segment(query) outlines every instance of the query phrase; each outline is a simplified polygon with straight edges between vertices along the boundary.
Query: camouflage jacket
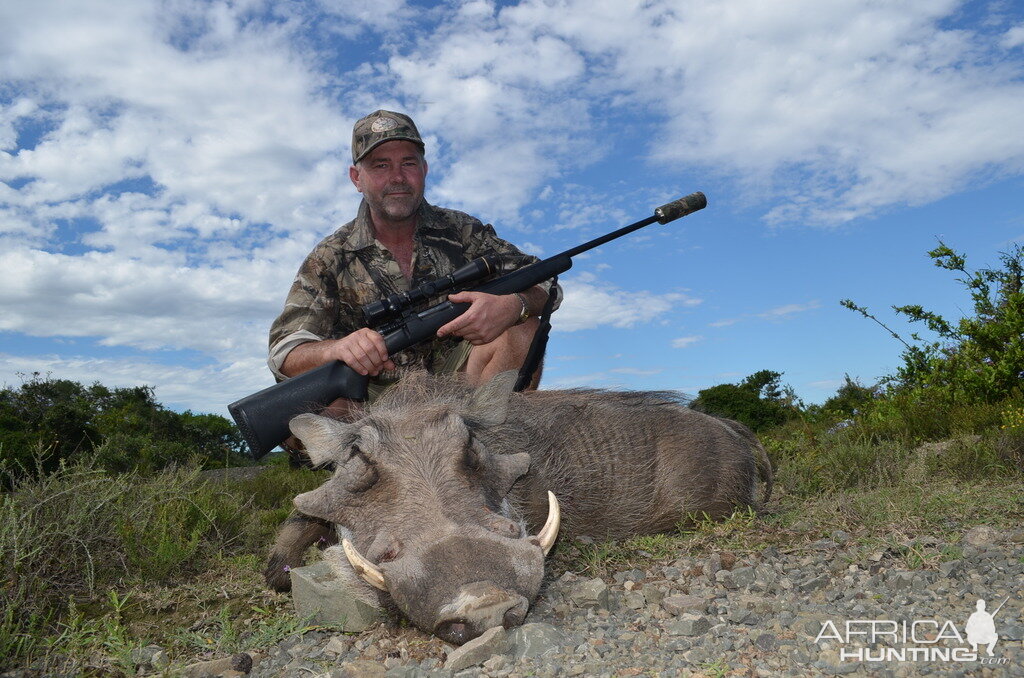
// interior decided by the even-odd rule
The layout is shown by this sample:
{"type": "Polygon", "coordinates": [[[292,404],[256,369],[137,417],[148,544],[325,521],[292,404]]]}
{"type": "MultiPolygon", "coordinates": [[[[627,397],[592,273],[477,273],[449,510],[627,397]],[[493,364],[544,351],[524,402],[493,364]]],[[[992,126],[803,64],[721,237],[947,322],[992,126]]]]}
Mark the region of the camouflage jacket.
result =
{"type": "MultiPolygon", "coordinates": [[[[446,275],[477,257],[487,254],[501,255],[500,273],[506,273],[538,260],[496,236],[493,228],[462,212],[432,206],[424,201],[420,208],[415,236],[412,284],[403,277],[397,262],[386,248],[374,238],[367,204],[363,200],[356,218],[319,243],[302,264],[289,291],[284,309],[270,328],[268,365],[279,380],[285,378],[280,369],[289,351],[304,342],[340,338],[366,325],[361,309],[363,305],[419,285],[440,275],[446,275]]],[[[435,339],[391,355],[398,369],[414,367],[430,370],[459,346],[459,338],[435,339]]],[[[391,382],[396,375],[381,373],[380,382],[391,382]]],[[[431,300],[431,304],[443,301],[442,297],[431,300]]]]}

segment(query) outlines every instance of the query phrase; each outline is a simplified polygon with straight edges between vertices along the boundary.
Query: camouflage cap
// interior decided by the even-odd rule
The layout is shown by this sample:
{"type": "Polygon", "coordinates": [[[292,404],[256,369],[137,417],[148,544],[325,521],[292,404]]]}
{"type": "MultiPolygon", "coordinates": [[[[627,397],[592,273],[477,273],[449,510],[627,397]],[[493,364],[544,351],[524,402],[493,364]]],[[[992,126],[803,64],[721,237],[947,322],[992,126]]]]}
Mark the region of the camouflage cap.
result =
{"type": "Polygon", "coordinates": [[[425,146],[414,123],[410,117],[404,114],[385,110],[378,110],[358,120],[353,129],[352,146],[353,164],[357,163],[375,147],[385,142],[393,140],[406,140],[417,144],[423,152],[425,146]]]}

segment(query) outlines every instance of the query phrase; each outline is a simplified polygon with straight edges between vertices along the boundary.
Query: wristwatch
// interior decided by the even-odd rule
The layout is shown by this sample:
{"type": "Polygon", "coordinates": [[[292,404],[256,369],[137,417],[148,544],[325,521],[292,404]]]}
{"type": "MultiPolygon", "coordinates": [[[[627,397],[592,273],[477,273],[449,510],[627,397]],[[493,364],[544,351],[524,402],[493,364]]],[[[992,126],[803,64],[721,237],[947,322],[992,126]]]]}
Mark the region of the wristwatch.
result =
{"type": "Polygon", "coordinates": [[[520,325],[526,321],[531,315],[525,298],[520,292],[513,293],[519,300],[522,306],[520,316],[513,325],[520,325]]]}

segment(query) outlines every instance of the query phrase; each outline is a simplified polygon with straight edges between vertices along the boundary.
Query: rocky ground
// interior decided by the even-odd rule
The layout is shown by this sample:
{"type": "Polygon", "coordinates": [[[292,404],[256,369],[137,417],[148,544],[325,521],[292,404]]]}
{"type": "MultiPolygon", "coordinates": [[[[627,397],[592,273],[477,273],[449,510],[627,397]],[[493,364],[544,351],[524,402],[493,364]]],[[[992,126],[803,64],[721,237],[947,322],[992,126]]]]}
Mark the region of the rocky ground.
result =
{"type": "Polygon", "coordinates": [[[841,532],[799,549],[781,551],[773,546],[752,555],[718,552],[616,572],[606,578],[586,578],[567,572],[547,582],[525,625],[510,631],[498,628],[458,649],[400,623],[384,623],[358,635],[312,632],[258,652],[187,667],[185,675],[352,677],[418,678],[428,676],[489,677],[562,676],[808,676],[841,674],[880,676],[952,675],[1024,676],[1024,531],[1002,532],[976,526],[954,545],[927,539],[884,551],[865,550],[841,532]],[[978,599],[987,600],[989,612],[1009,597],[994,619],[999,640],[990,658],[982,647],[975,659],[963,628],[978,599]],[[879,636],[873,644],[865,633],[891,631],[894,621],[900,635],[904,620],[918,641],[879,636]],[[873,662],[888,646],[904,653],[873,662]]]}

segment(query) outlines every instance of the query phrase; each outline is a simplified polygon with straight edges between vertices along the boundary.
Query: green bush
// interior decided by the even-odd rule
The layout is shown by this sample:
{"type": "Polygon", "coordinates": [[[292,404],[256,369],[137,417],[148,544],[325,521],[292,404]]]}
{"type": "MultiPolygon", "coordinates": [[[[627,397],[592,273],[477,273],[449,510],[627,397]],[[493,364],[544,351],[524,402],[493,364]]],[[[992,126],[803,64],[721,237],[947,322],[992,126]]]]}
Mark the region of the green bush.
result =
{"type": "Polygon", "coordinates": [[[915,333],[909,343],[862,307],[847,298],[839,303],[878,323],[904,345],[903,364],[895,375],[886,378],[889,385],[898,391],[928,390],[953,404],[996,403],[1020,393],[1024,370],[1024,246],[1016,245],[1012,251],[1001,255],[1002,268],[985,268],[975,271],[967,270],[965,257],[941,242],[939,246],[927,253],[938,267],[962,274],[957,280],[968,290],[975,313],[954,323],[917,305],[893,306],[894,311],[913,322],[923,324],[939,338],[928,342],[915,333]]]}
{"type": "Polygon", "coordinates": [[[699,391],[697,397],[690,405],[693,409],[718,416],[736,420],[756,431],[764,430],[781,424],[797,415],[798,411],[794,404],[795,398],[790,389],[784,389],[780,384],[782,373],[766,370],[761,370],[737,384],[722,384],[699,391]]]}
{"type": "Polygon", "coordinates": [[[156,402],[150,387],[109,388],[97,383],[89,387],[69,380],[42,378],[37,374],[16,389],[0,389],[0,459],[41,474],[53,472],[63,461],[96,452],[95,461],[103,468],[113,471],[153,471],[173,463],[184,463],[194,459],[205,466],[246,464],[244,441],[235,426],[225,418],[213,414],[175,413],[156,402]]]}

